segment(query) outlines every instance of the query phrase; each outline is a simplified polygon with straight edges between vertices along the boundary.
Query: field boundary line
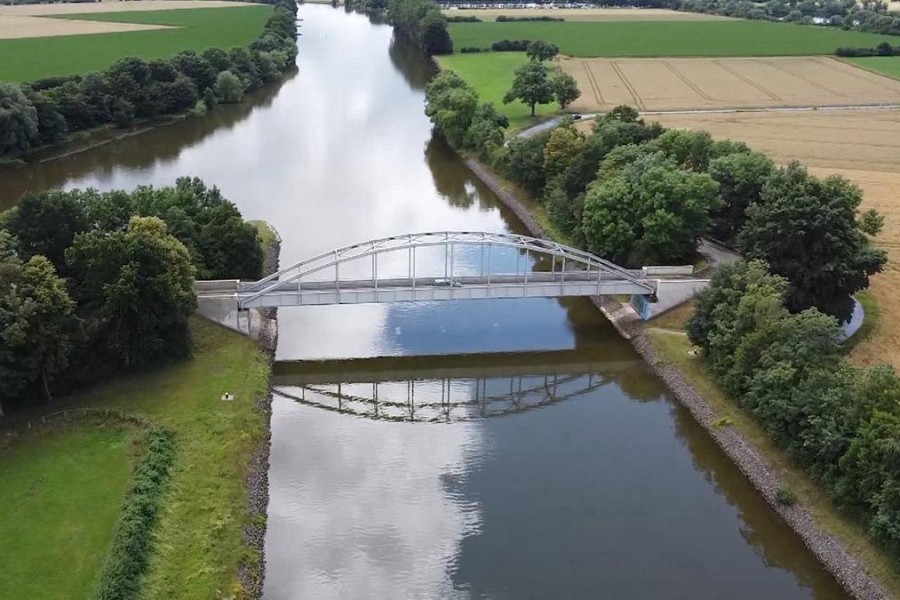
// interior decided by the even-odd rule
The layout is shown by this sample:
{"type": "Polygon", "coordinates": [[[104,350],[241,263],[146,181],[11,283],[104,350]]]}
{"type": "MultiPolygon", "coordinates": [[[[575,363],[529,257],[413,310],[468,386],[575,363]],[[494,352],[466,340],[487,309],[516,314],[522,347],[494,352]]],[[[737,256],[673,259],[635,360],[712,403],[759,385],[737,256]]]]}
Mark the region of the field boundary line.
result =
{"type": "Polygon", "coordinates": [[[603,105],[605,104],[602,93],[590,67],[593,63],[583,60],[582,65],[588,78],[589,83],[593,91],[597,105],[603,105]]]}
{"type": "Polygon", "coordinates": [[[612,67],[623,83],[623,84],[632,96],[638,106],[643,109],[646,109],[646,104],[636,90],[633,85],[628,79],[622,71],[617,60],[611,60],[610,63],[612,67]]]}
{"type": "Polygon", "coordinates": [[[788,75],[801,80],[821,90],[834,95],[845,98],[848,96],[844,93],[833,90],[821,84],[810,78],[800,74],[792,72],[783,66],[777,64],[777,61],[770,61],[764,61],[764,63],[788,75]]]}
{"type": "Polygon", "coordinates": [[[712,63],[748,84],[773,100],[783,100],[783,98],[775,94],[751,79],[750,78],[727,66],[720,60],[713,60],[712,63]]]}
{"type": "Polygon", "coordinates": [[[702,98],[711,102],[715,102],[716,100],[708,95],[698,86],[689,80],[689,78],[677,70],[675,66],[668,61],[663,61],[663,63],[667,68],[670,71],[686,85],[702,98]]]}
{"type": "Polygon", "coordinates": [[[892,83],[896,83],[900,82],[900,78],[894,77],[886,73],[880,72],[863,65],[859,65],[854,63],[848,62],[841,57],[829,56],[828,59],[832,62],[849,68],[846,70],[839,71],[850,74],[862,80],[864,79],[851,72],[855,70],[861,70],[870,74],[886,79],[892,83]]]}

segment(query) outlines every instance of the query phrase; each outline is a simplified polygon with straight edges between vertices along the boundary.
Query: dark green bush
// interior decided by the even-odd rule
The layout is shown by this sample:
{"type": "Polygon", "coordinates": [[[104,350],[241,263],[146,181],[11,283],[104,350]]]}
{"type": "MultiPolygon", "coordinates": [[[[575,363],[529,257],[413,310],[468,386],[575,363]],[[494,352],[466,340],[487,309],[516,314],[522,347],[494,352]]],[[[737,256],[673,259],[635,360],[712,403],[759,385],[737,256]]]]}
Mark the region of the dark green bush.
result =
{"type": "Polygon", "coordinates": [[[99,600],[124,600],[139,597],[141,580],[148,568],[154,544],[154,530],[157,523],[162,497],[175,456],[175,450],[171,435],[163,429],[155,428],[147,432],[145,442],[146,448],[145,453],[133,474],[131,489],[128,493],[117,523],[112,544],[103,567],[95,596],[99,600]]]}

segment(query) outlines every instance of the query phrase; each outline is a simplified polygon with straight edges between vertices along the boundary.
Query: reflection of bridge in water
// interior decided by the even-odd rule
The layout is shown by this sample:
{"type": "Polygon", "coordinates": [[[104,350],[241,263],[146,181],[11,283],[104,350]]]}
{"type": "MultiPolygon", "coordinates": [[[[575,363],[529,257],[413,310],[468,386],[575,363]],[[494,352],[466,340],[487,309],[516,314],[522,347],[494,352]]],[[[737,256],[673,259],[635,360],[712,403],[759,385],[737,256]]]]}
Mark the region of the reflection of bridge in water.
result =
{"type": "Polygon", "coordinates": [[[318,362],[308,361],[276,364],[273,383],[277,395],[317,408],[378,420],[429,422],[456,422],[510,415],[560,403],[593,392],[615,381],[618,376],[639,367],[639,361],[593,361],[585,351],[556,351],[547,352],[511,353],[441,356],[395,357],[318,362]]]}

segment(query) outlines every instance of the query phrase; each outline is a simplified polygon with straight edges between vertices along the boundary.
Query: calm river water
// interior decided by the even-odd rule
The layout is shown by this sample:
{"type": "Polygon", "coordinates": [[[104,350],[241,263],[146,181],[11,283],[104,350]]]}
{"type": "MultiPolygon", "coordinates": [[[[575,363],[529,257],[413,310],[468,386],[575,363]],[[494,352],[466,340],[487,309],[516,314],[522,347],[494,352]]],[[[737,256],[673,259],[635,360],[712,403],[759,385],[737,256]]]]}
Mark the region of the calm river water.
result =
{"type": "MultiPolygon", "coordinates": [[[[265,595],[267,599],[594,598],[639,599],[839,599],[845,595],[631,350],[586,301],[504,300],[425,304],[364,305],[281,310],[273,421],[265,595]]],[[[519,231],[520,227],[495,199],[435,137],[423,112],[423,87],[434,68],[415,49],[392,40],[391,28],[326,6],[302,6],[299,73],[279,87],[257,95],[248,103],[64,159],[0,173],[0,206],[11,206],[23,192],[54,187],[132,188],[142,184],[166,185],[180,175],[196,175],[220,187],[248,217],[273,223],[283,238],[282,265],[337,247],[389,235],[432,230],[519,231]]]]}

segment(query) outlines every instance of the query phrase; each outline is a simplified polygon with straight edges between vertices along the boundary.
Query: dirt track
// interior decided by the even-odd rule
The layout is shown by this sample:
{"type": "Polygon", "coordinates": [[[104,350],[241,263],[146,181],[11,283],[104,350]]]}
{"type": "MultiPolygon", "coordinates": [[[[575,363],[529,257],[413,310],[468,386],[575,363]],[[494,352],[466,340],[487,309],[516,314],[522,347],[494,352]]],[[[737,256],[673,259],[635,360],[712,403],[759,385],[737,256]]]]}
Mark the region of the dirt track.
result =
{"type": "Polygon", "coordinates": [[[82,21],[66,19],[42,18],[68,14],[79,14],[202,8],[239,7],[247,4],[212,0],[144,0],[132,2],[113,2],[0,6],[0,39],[31,38],[149,30],[165,28],[163,26],[126,23],[111,23],[95,21],[82,21]]]}
{"type": "Polygon", "coordinates": [[[621,104],[637,106],[642,110],[668,110],[893,104],[900,103],[900,81],[857,68],[837,60],[825,57],[743,58],[710,59],[704,58],[666,59],[577,59],[562,57],[557,64],[578,80],[582,95],[573,105],[573,109],[584,112],[604,111],[621,104]]]}

